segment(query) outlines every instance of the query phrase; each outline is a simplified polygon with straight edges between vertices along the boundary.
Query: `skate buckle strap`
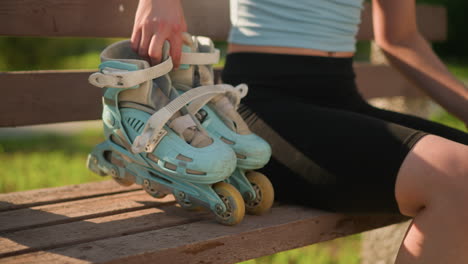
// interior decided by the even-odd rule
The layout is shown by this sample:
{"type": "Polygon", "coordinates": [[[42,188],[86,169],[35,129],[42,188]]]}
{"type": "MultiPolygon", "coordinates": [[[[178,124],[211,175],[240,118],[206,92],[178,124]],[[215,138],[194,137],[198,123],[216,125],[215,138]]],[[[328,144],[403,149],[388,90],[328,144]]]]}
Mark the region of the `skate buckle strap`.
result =
{"type": "Polygon", "coordinates": [[[224,89],[220,89],[219,85],[215,86],[212,85],[208,86],[201,86],[190,90],[184,93],[156,112],[148,119],[141,134],[135,138],[132,147],[132,151],[135,153],[148,152],[152,152],[165,134],[164,126],[172,116],[188,104],[194,102],[198,104],[197,100],[201,100],[205,101],[206,99],[211,100],[215,95],[227,93],[224,89]]]}
{"type": "Polygon", "coordinates": [[[181,55],[180,63],[182,64],[195,65],[204,65],[215,64],[219,62],[220,54],[220,53],[219,49],[214,49],[214,52],[210,53],[206,53],[200,52],[202,53],[190,52],[182,52],[181,55]]]}
{"type": "MultiPolygon", "coordinates": [[[[233,105],[236,110],[240,104],[240,100],[247,95],[248,91],[248,86],[245,84],[240,84],[234,87],[234,86],[226,84],[216,84],[218,85],[200,86],[203,87],[213,87],[221,90],[223,94],[227,95],[227,96],[233,105]]],[[[215,96],[204,96],[192,102],[187,108],[190,114],[195,114],[215,96]]]]}
{"type": "Polygon", "coordinates": [[[98,72],[91,74],[88,80],[91,84],[100,88],[130,88],[138,85],[145,82],[162,76],[168,73],[172,70],[173,66],[172,59],[169,57],[168,59],[161,63],[155,66],[139,70],[133,71],[129,71],[120,69],[110,68],[107,67],[98,72]]]}

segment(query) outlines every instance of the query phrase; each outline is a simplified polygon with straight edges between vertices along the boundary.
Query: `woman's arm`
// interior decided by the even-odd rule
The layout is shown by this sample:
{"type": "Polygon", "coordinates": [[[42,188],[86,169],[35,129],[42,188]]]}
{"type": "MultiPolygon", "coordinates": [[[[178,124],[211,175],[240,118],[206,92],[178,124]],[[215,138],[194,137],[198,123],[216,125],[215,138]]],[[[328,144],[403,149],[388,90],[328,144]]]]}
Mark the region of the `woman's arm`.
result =
{"type": "Polygon", "coordinates": [[[390,64],[397,69],[416,85],[421,88],[431,97],[448,111],[462,120],[466,124],[468,124],[468,90],[462,82],[456,79],[433,51],[430,45],[422,36],[418,30],[416,23],[415,4],[415,0],[372,0],[374,33],[376,42],[383,50],[390,64]]]}
{"type": "Polygon", "coordinates": [[[186,32],[187,28],[180,0],[140,0],[138,6],[135,17],[134,25],[131,39],[132,49],[142,57],[147,58],[154,64],[160,63],[161,59],[162,48],[165,40],[168,40],[171,46],[170,54],[175,67],[177,68],[180,61],[182,42],[182,32],[186,32]]]}

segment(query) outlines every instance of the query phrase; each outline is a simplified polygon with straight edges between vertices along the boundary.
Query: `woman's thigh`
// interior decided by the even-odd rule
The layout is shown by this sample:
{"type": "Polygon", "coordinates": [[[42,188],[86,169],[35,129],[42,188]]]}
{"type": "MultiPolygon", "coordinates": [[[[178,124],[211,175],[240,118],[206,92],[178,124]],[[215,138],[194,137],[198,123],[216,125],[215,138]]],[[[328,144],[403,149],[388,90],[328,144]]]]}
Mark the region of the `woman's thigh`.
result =
{"type": "Polygon", "coordinates": [[[315,106],[299,101],[270,93],[253,100],[246,100],[240,111],[253,131],[264,138],[272,145],[273,155],[270,161],[262,170],[272,181],[275,188],[277,200],[281,202],[291,202],[323,209],[347,212],[398,212],[398,207],[394,196],[396,175],[405,157],[411,148],[425,133],[393,123],[350,111],[315,106]]]}

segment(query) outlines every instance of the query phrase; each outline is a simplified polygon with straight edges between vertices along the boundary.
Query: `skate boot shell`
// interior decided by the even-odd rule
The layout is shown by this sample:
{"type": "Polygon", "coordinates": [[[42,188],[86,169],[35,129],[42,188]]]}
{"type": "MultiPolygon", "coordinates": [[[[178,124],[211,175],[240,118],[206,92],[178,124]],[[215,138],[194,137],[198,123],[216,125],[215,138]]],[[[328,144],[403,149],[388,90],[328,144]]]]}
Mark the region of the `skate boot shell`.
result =
{"type": "Polygon", "coordinates": [[[168,55],[169,45],[165,43],[163,51],[163,60],[160,64],[152,66],[131,50],[129,39],[112,44],[101,53],[101,62],[99,72],[92,74],[89,78],[90,83],[103,89],[103,117],[105,141],[97,145],[89,155],[87,165],[90,170],[100,175],[110,175],[121,185],[130,185],[134,183],[141,185],[147,193],[156,198],[161,198],[168,194],[173,194],[178,202],[183,208],[192,209],[203,207],[212,211],[220,223],[228,225],[238,224],[244,217],[245,207],[242,197],[236,189],[225,181],[237,167],[235,153],[218,138],[211,137],[198,121],[186,108],[187,104],[199,105],[202,101],[225,92],[212,88],[203,88],[181,95],[175,90],[167,73],[172,70],[172,61],[168,55]]]}
{"type": "Polygon", "coordinates": [[[246,212],[252,214],[262,214],[271,208],[274,198],[274,191],[271,183],[266,176],[253,170],[261,168],[268,162],[271,156],[271,146],[264,140],[252,132],[237,111],[240,101],[248,92],[247,85],[242,84],[235,87],[225,84],[214,84],[213,64],[217,63],[219,59],[219,51],[215,49],[212,41],[208,37],[184,35],[184,44],[180,69],[173,69],[170,73],[171,79],[175,88],[182,92],[186,92],[198,87],[216,86],[228,91],[224,94],[218,95],[208,100],[204,106],[189,105],[189,111],[194,114],[213,137],[221,140],[233,149],[237,158],[237,167],[232,176],[224,181],[235,186],[242,195],[246,204],[246,212]]]}

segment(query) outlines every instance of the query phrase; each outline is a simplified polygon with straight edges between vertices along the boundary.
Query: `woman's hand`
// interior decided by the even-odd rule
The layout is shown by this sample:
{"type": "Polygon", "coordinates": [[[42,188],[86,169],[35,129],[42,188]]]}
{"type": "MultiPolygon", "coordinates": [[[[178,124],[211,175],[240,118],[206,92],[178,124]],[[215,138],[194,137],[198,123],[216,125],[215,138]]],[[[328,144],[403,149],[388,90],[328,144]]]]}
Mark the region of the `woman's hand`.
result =
{"type": "Polygon", "coordinates": [[[138,53],[141,57],[146,58],[150,61],[152,65],[159,63],[162,58],[162,48],[165,40],[168,40],[170,44],[170,54],[175,68],[179,67],[181,53],[182,41],[182,32],[186,32],[187,28],[180,0],[140,0],[137,8],[131,40],[131,46],[134,51],[138,53]]]}

